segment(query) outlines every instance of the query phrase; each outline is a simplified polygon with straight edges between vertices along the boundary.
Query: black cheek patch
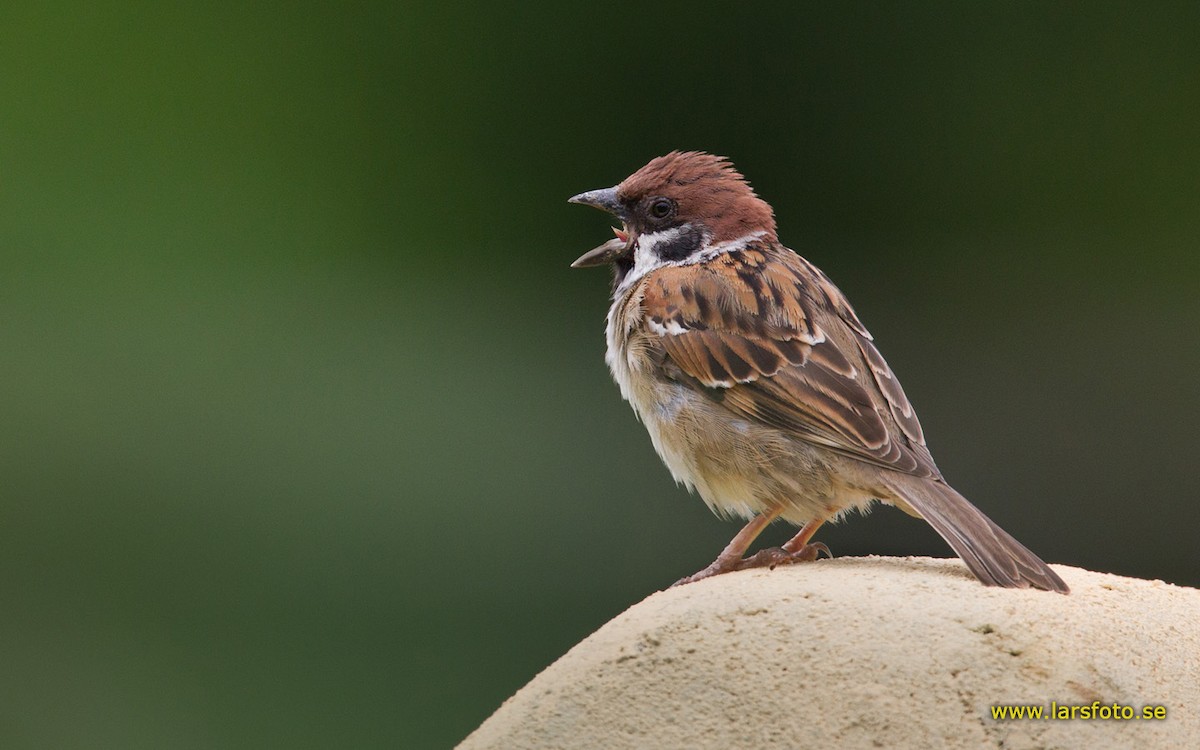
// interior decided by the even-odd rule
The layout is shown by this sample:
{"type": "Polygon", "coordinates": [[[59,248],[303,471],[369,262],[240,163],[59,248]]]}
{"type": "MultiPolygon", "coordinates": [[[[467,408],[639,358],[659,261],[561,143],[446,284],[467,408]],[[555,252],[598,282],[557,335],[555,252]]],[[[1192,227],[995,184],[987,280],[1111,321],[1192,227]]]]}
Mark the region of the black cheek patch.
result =
{"type": "Polygon", "coordinates": [[[699,250],[703,241],[703,233],[698,229],[691,227],[686,227],[681,230],[678,235],[669,241],[663,242],[657,245],[654,250],[657,255],[665,261],[681,261],[689,257],[699,250]]]}

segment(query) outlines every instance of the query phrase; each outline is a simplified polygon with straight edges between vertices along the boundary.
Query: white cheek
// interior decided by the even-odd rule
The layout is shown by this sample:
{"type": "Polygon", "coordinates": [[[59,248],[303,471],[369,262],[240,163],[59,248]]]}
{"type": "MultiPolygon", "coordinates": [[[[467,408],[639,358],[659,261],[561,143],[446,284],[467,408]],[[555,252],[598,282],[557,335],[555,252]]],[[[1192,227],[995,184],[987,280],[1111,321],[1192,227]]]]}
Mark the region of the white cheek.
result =
{"type": "Polygon", "coordinates": [[[658,246],[664,243],[672,241],[682,234],[682,226],[670,229],[638,236],[635,252],[635,270],[646,269],[643,273],[665,264],[656,251],[658,246]]]}
{"type": "MultiPolygon", "coordinates": [[[[705,262],[722,254],[739,250],[764,236],[766,232],[756,231],[734,240],[715,244],[711,244],[711,235],[705,230],[699,249],[688,257],[680,260],[664,260],[655,252],[660,244],[675,240],[683,231],[692,231],[692,225],[686,224],[675,228],[639,235],[636,241],[633,267],[622,280],[616,291],[618,295],[649,273],[663,267],[688,265],[705,262]]],[[[667,331],[672,334],[678,331],[667,331]]]]}
{"type": "MultiPolygon", "coordinates": [[[[680,265],[679,261],[665,261],[655,251],[660,244],[676,239],[686,229],[690,229],[689,224],[680,227],[639,235],[636,240],[633,267],[622,281],[618,288],[618,292],[628,288],[645,275],[659,268],[670,265],[680,265]]],[[[703,246],[707,248],[707,237],[703,246]]]]}

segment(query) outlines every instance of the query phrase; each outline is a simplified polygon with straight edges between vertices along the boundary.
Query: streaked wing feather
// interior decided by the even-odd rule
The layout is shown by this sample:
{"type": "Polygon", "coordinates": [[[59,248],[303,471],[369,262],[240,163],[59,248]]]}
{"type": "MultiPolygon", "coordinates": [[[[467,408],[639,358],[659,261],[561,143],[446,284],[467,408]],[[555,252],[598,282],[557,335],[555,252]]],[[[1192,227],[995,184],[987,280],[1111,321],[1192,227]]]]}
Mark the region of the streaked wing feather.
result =
{"type": "Polygon", "coordinates": [[[656,342],[685,376],[712,390],[713,398],[742,418],[751,419],[868,462],[919,476],[938,476],[914,412],[895,377],[840,292],[819,271],[790,251],[755,245],[697,266],[661,269],[646,278],[642,302],[648,330],[657,334],[656,342]]]}

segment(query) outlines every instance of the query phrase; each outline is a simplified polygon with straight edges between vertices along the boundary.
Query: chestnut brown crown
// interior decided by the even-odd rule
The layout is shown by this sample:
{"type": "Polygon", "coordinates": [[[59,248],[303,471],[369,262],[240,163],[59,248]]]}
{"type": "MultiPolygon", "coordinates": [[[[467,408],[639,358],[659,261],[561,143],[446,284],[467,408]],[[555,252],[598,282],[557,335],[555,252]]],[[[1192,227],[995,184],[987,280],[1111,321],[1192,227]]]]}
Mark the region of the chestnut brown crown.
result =
{"type": "Polygon", "coordinates": [[[735,240],[755,232],[761,232],[771,240],[776,239],[775,219],[770,205],[758,197],[745,179],[726,158],[698,151],[674,151],[654,159],[625,179],[617,187],[617,198],[635,216],[654,216],[657,212],[670,211],[674,223],[691,223],[701,225],[711,233],[711,242],[716,243],[735,240]]]}

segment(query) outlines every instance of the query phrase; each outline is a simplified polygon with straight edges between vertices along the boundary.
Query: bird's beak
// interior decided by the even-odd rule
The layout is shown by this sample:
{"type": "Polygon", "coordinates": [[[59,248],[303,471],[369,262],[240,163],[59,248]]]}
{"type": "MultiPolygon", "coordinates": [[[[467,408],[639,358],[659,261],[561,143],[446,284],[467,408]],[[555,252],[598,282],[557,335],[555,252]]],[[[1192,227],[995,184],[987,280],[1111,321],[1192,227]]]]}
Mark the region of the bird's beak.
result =
{"type": "Polygon", "coordinates": [[[617,187],[588,191],[571,197],[567,202],[595,207],[622,218],[624,209],[617,197],[617,187]]]}
{"type": "Polygon", "coordinates": [[[589,251],[571,263],[571,268],[583,268],[611,264],[628,252],[628,242],[615,238],[589,251]]]}
{"type": "MultiPolygon", "coordinates": [[[[571,267],[576,268],[589,267],[610,264],[627,254],[632,245],[627,232],[614,229],[617,237],[587,252],[572,263],[571,267]]],[[[587,191],[570,198],[567,202],[595,207],[612,214],[624,222],[627,215],[626,210],[617,197],[617,187],[587,191]]]]}

